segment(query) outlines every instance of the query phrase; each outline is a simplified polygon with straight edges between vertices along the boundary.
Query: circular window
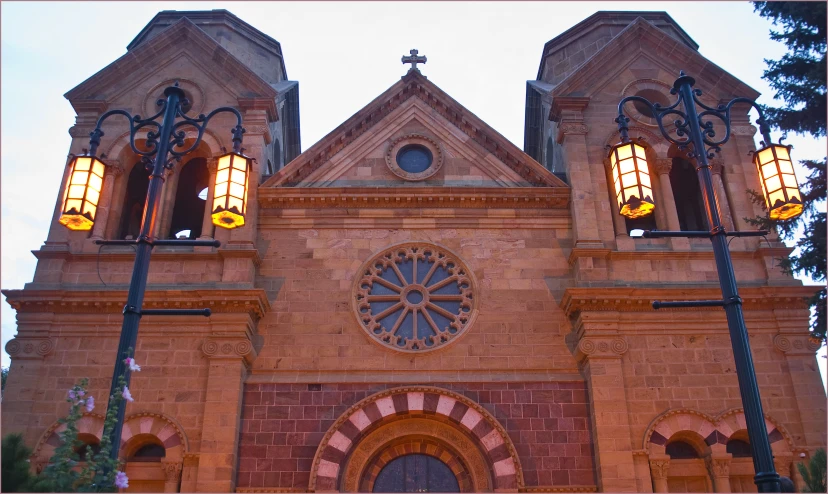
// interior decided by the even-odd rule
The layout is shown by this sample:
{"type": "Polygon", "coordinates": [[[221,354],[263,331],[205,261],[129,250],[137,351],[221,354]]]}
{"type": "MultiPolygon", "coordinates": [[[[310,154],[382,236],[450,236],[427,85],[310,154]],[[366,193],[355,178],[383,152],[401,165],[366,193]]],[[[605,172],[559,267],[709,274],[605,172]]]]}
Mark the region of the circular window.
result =
{"type": "Polygon", "coordinates": [[[418,144],[410,144],[401,148],[396,157],[397,164],[400,168],[409,173],[419,173],[423,172],[429,168],[433,161],[433,157],[431,151],[425,146],[418,144]]]}
{"type": "MultiPolygon", "coordinates": [[[[660,91],[653,89],[645,89],[636,93],[636,95],[645,98],[655,105],[656,103],[664,107],[669,106],[669,102],[666,96],[660,91]]],[[[633,104],[637,111],[646,117],[653,118],[655,117],[650,106],[640,101],[634,101],[633,104]]]]}
{"type": "Polygon", "coordinates": [[[430,244],[407,243],[390,248],[376,256],[362,267],[354,291],[353,306],[360,324],[373,340],[386,347],[409,352],[419,352],[437,349],[454,340],[465,331],[477,315],[473,276],[468,269],[454,254],[443,248],[430,244]]]}
{"type": "MultiPolygon", "coordinates": [[[[621,98],[634,95],[642,97],[654,104],[657,103],[664,107],[668,106],[672,103],[669,97],[671,86],[658,80],[652,79],[639,79],[628,84],[622,92],[621,98]]],[[[638,101],[634,101],[624,105],[625,114],[635,121],[648,126],[657,126],[656,120],[650,107],[642,102],[638,101]]]]}
{"type": "Polygon", "coordinates": [[[443,160],[443,154],[438,142],[427,136],[420,134],[408,134],[394,140],[389,144],[386,154],[386,162],[390,170],[396,175],[406,180],[413,181],[423,180],[432,176],[441,168],[443,160]]]}

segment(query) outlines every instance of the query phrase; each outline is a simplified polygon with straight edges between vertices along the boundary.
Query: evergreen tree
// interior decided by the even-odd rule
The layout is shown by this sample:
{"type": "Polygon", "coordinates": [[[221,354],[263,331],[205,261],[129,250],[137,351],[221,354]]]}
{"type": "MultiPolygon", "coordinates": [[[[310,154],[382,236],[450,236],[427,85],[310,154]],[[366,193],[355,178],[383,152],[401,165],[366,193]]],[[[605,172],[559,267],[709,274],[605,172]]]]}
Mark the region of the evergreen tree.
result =
{"type": "MultiPolygon", "coordinates": [[[[765,60],[768,66],[763,75],[775,92],[774,99],[782,99],[785,105],[780,108],[762,107],[770,124],[784,133],[810,134],[815,137],[826,137],[826,37],[826,2],[754,2],[754,10],[782,29],[770,31],[770,39],[785,43],[789,51],[779,60],[765,60]]],[[[819,211],[818,206],[823,209],[826,196],[826,158],[819,160],[807,160],[800,162],[808,171],[807,181],[802,184],[804,214],[792,220],[777,222],[763,216],[746,221],[769,231],[775,226],[783,240],[796,240],[796,252],[782,262],[782,266],[788,273],[806,275],[818,282],[826,282],[826,213],[819,211]]],[[[826,289],[822,288],[810,301],[816,315],[811,322],[811,336],[826,342],[826,289]]],[[[753,193],[754,202],[764,205],[763,196],[753,193]]]]}
{"type": "Polygon", "coordinates": [[[822,493],[826,492],[826,451],[820,447],[813,455],[807,467],[799,462],[796,465],[806,485],[803,492],[822,493]]]}
{"type": "Polygon", "coordinates": [[[29,458],[32,452],[25,444],[22,434],[9,434],[2,439],[2,447],[0,453],[2,456],[2,464],[0,467],[0,472],[2,476],[2,492],[26,492],[28,486],[31,479],[29,470],[30,468],[29,458]]]}

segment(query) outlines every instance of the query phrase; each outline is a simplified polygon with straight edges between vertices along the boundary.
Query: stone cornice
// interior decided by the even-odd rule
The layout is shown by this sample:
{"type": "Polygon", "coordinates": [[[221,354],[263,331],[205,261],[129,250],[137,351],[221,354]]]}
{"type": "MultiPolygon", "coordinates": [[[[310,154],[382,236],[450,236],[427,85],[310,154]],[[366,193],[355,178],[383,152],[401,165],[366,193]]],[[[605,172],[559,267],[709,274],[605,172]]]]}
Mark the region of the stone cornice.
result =
{"type": "Polygon", "coordinates": [[[591,493],[598,492],[596,485],[557,485],[555,486],[547,486],[525,487],[518,490],[518,492],[525,493],[591,493]]]}
{"type": "MultiPolygon", "coordinates": [[[[173,251],[155,250],[151,258],[156,261],[176,261],[180,262],[193,261],[219,261],[225,259],[251,259],[257,267],[261,262],[261,258],[257,249],[220,249],[213,252],[173,251]]],[[[39,260],[50,259],[58,259],[70,262],[103,262],[134,261],[135,253],[131,249],[127,251],[115,252],[105,250],[100,253],[74,253],[66,251],[44,250],[32,250],[33,255],[39,260]]]]}
{"type": "MultiPolygon", "coordinates": [[[[567,316],[586,311],[653,312],[652,301],[708,300],[721,298],[720,288],[642,288],[620,287],[601,287],[599,288],[567,288],[560,303],[567,316]]],[[[767,287],[749,287],[740,289],[740,295],[744,302],[744,310],[799,309],[808,309],[808,299],[820,288],[819,286],[801,286],[767,287]]],[[[707,311],[711,310],[722,311],[719,307],[704,308],[662,309],[671,312],[679,311],[686,312],[707,311]]]]}
{"type": "MultiPolygon", "coordinates": [[[[2,290],[7,302],[18,312],[67,313],[121,313],[127,296],[126,290],[25,290],[2,290]]],[[[143,307],[149,309],[187,308],[194,309],[209,307],[214,314],[225,313],[248,313],[255,321],[270,311],[270,304],[264,291],[259,289],[200,290],[157,290],[147,291],[143,307]]]]}
{"type": "MultiPolygon", "coordinates": [[[[674,251],[670,250],[656,251],[616,251],[604,248],[579,248],[575,247],[570,253],[568,260],[571,266],[579,257],[591,257],[605,259],[609,259],[613,261],[640,261],[644,260],[651,261],[682,260],[714,260],[713,251],[674,251]]],[[[776,247],[770,248],[762,246],[756,250],[750,251],[731,251],[731,259],[747,260],[761,258],[766,256],[787,257],[793,249],[786,247],[776,247]]]]}
{"type": "Polygon", "coordinates": [[[259,203],[262,208],[362,208],[409,208],[413,207],[434,208],[494,208],[529,209],[568,208],[570,201],[570,189],[554,187],[378,187],[329,187],[279,188],[259,187],[258,192],[259,203]]]}

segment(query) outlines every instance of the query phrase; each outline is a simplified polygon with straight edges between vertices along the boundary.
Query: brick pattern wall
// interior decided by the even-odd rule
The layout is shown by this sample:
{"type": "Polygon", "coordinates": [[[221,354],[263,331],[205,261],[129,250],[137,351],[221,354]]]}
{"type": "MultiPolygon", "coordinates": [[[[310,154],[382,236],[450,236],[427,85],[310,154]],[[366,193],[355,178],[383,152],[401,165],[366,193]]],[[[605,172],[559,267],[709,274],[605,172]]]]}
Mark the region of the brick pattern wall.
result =
{"type": "MultiPolygon", "coordinates": [[[[391,386],[384,384],[342,384],[322,385],[318,391],[309,391],[309,384],[250,384],[245,387],[239,448],[238,487],[270,487],[307,489],[312,462],[318,446],[327,430],[346,409],[368,396],[391,386]]],[[[543,383],[472,383],[436,385],[464,395],[487,409],[504,427],[514,443],[521,462],[526,486],[571,485],[595,485],[586,384],[579,382],[548,382],[543,383]]]]}

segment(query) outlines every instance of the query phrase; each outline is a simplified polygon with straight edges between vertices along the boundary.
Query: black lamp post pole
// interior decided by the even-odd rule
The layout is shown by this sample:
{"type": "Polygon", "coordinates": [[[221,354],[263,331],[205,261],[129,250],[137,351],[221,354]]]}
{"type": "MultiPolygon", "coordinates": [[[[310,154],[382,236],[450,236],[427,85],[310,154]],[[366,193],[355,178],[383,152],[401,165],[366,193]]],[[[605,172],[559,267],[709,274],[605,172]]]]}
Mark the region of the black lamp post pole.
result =
{"type": "Polygon", "coordinates": [[[730,137],[730,110],[735,103],[748,103],[758,109],[760,117],[758,121],[766,144],[770,144],[769,130],[761,111],[754,102],[745,98],[738,98],[715,109],[705,106],[695,98],[702,91],[693,89],[694,78],[682,74],[675,82],[671,93],[678,94],[678,101],[669,107],[663,108],[637,96],[625,98],[620,102],[618,122],[623,139],[627,139],[627,120],[623,113],[623,104],[631,100],[643,101],[651,107],[663,136],[670,141],[683,147],[690,145],[695,162],[710,232],[645,232],[645,237],[687,237],[708,236],[711,240],[723,299],[718,301],[666,302],[654,302],[654,308],[669,307],[724,306],[736,366],[736,370],[749,438],[752,449],[755,474],[754,480],[760,492],[780,492],[779,476],[775,469],[747,333],[742,308],[726,236],[748,236],[768,232],[727,232],[722,225],[713,184],[706,145],[715,150],[730,137]],[[675,115],[684,120],[676,122],[677,136],[688,136],[680,141],[669,135],[661,122],[666,115],[675,115]],[[715,133],[711,122],[702,122],[701,117],[711,117],[720,118],[726,128],[725,137],[719,140],[713,140],[715,133]],[[675,109],[681,101],[684,113],[675,109]],[[699,114],[696,109],[698,103],[704,110],[699,114]]]}
{"type": "Polygon", "coordinates": [[[124,317],[115,364],[108,407],[118,406],[117,423],[110,432],[111,447],[110,458],[119,459],[121,438],[126,406],[113,399],[122,385],[120,381],[123,376],[128,387],[130,380],[130,370],[124,359],[132,356],[130,350],[136,348],[140,320],[143,315],[193,315],[210,316],[210,309],[158,309],[142,310],[148,275],[152,248],[157,245],[206,246],[220,247],[220,242],[213,240],[208,241],[175,239],[159,240],[153,238],[161,197],[165,170],[172,167],[167,157],[180,158],[196,148],[201,142],[206,125],[214,115],[224,112],[233,113],[237,119],[237,125],[233,130],[233,152],[240,154],[243,132],[241,115],[236,109],[229,107],[218,108],[206,116],[202,114],[195,118],[186,117],[181,106],[186,103],[184,91],[176,84],[164,90],[165,99],[161,99],[156,103],[163,109],[153,116],[143,120],[139,115],[133,116],[124,110],[113,110],[105,113],[99,118],[95,129],[91,134],[89,155],[94,156],[104,134],[100,127],[109,116],[117,114],[125,116],[130,122],[130,145],[133,152],[147,160],[153,158],[146,200],[139,237],[135,240],[97,240],[98,245],[135,245],[136,255],[126,303],[123,310],[124,317]],[[198,132],[193,145],[182,151],[174,150],[185,146],[185,127],[195,128],[198,132]],[[148,128],[145,145],[146,149],[138,149],[135,144],[136,134],[143,128],[148,128]],[[154,120],[164,114],[160,124],[154,120]],[[183,119],[176,123],[177,116],[183,119]]]}

